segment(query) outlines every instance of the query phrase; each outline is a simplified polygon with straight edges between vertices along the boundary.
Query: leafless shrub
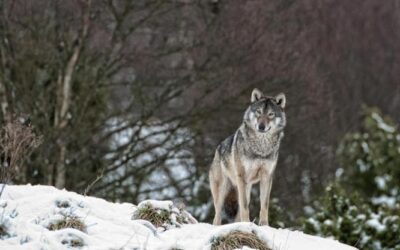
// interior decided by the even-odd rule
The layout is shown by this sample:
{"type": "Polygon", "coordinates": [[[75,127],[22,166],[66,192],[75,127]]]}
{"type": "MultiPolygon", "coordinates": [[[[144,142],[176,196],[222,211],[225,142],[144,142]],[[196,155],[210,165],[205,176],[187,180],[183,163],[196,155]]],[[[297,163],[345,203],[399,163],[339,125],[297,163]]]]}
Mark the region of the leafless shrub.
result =
{"type": "Polygon", "coordinates": [[[29,122],[28,123],[25,119],[17,118],[6,123],[1,127],[0,134],[0,181],[1,185],[0,190],[0,197],[5,186],[15,175],[15,174],[21,170],[23,162],[33,151],[36,148],[41,144],[42,140],[40,136],[35,135],[29,122]]]}

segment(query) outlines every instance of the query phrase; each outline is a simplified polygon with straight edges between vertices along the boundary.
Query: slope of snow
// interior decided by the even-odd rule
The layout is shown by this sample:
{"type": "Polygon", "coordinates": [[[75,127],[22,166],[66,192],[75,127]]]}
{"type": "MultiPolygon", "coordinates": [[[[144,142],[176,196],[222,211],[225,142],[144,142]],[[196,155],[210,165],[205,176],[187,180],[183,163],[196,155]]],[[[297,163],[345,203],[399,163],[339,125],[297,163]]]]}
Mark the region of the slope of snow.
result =
{"type": "MultiPolygon", "coordinates": [[[[210,242],[212,238],[226,233],[232,230],[240,230],[255,233],[275,250],[356,250],[354,248],[329,239],[324,239],[304,234],[300,232],[283,229],[276,229],[265,226],[260,227],[252,223],[237,223],[221,226],[215,226],[205,223],[191,224],[161,232],[155,229],[149,222],[141,220],[131,220],[132,216],[137,207],[128,203],[111,203],[99,198],[87,197],[74,193],[48,186],[7,186],[1,198],[0,207],[0,223],[4,223],[10,235],[0,240],[0,249],[71,249],[70,242],[79,241],[84,245],[78,249],[146,249],[165,250],[174,248],[187,249],[210,249],[210,242]],[[48,230],[46,226],[65,214],[70,214],[80,218],[87,226],[86,233],[71,228],[52,231],[48,230]]],[[[162,206],[171,203],[161,202],[153,202],[162,206]]]]}

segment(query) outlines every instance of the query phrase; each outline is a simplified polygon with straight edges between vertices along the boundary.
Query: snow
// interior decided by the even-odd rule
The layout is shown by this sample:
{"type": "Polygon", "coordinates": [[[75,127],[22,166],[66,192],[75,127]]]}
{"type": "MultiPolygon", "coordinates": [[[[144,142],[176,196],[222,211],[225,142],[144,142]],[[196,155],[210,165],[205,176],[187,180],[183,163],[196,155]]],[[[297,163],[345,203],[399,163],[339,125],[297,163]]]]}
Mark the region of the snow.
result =
{"type": "Polygon", "coordinates": [[[384,190],[386,187],[386,179],[384,177],[380,176],[376,176],[374,180],[375,180],[375,182],[380,190],[384,190]]]}
{"type": "Polygon", "coordinates": [[[374,218],[369,220],[365,223],[369,226],[376,229],[378,232],[382,232],[386,229],[385,225],[382,225],[377,218],[374,218]]]}
{"type": "Polygon", "coordinates": [[[386,132],[390,133],[394,133],[396,129],[392,126],[391,126],[384,121],[382,117],[378,114],[373,112],[372,117],[377,123],[378,127],[386,132]]]}
{"type": "Polygon", "coordinates": [[[364,153],[368,154],[370,151],[369,152],[369,147],[367,143],[364,141],[361,143],[361,145],[363,149],[364,153]]]}
{"type": "Polygon", "coordinates": [[[376,205],[383,205],[383,204],[391,208],[395,208],[396,204],[396,198],[394,197],[383,195],[382,195],[378,197],[373,197],[372,199],[372,203],[376,205]]]}
{"type": "MultiPolygon", "coordinates": [[[[0,205],[1,223],[6,224],[11,234],[0,241],[0,249],[25,249],[29,250],[44,249],[93,249],[97,250],[120,249],[144,249],[165,250],[174,248],[189,249],[211,249],[211,240],[215,237],[223,235],[233,230],[239,230],[247,232],[254,232],[274,250],[353,250],[357,248],[342,244],[336,241],[308,235],[298,231],[292,231],[285,229],[277,229],[266,226],[258,226],[252,223],[237,223],[220,226],[216,226],[205,223],[187,224],[160,232],[148,221],[131,219],[133,214],[138,208],[147,204],[160,209],[167,209],[173,211],[177,208],[169,201],[160,201],[150,200],[144,201],[137,206],[129,203],[112,203],[98,198],[85,196],[48,186],[40,186],[22,185],[18,186],[7,186],[1,198],[0,205]],[[72,215],[80,218],[86,226],[86,230],[82,231],[70,228],[53,231],[47,229],[48,224],[57,220],[66,215],[72,215]],[[77,242],[83,245],[78,248],[72,248],[77,242]]],[[[370,221],[372,226],[375,221],[370,221]]]]}
{"type": "Polygon", "coordinates": [[[364,162],[363,160],[359,159],[358,158],[356,162],[358,166],[361,173],[363,173],[369,170],[370,169],[370,165],[369,164],[364,162]]]}
{"type": "Polygon", "coordinates": [[[369,227],[374,228],[377,232],[381,233],[387,230],[387,226],[385,225],[388,221],[389,223],[390,224],[391,219],[396,219],[397,216],[390,216],[383,218],[382,219],[382,215],[380,213],[378,214],[372,214],[371,217],[366,223],[369,227]]]}
{"type": "Polygon", "coordinates": [[[169,211],[171,210],[173,206],[173,202],[172,201],[168,201],[150,200],[147,200],[143,201],[138,204],[138,208],[143,207],[147,205],[161,209],[169,211]]]}
{"type": "Polygon", "coordinates": [[[336,178],[340,178],[343,174],[344,173],[344,169],[342,168],[338,168],[335,173],[336,178]]]}

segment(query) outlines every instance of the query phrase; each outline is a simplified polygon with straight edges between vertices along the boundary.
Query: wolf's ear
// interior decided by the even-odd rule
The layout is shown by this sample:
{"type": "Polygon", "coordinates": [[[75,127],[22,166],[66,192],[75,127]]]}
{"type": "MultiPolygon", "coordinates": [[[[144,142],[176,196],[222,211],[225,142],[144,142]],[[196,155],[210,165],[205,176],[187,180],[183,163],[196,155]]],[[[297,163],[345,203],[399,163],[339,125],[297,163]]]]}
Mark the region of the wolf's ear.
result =
{"type": "Polygon", "coordinates": [[[281,93],[279,94],[275,97],[276,104],[277,103],[282,109],[285,108],[286,103],[286,99],[285,94],[281,93]]]}
{"type": "Polygon", "coordinates": [[[263,97],[264,96],[262,92],[256,88],[252,91],[251,98],[251,102],[253,102],[257,101],[263,97]]]}

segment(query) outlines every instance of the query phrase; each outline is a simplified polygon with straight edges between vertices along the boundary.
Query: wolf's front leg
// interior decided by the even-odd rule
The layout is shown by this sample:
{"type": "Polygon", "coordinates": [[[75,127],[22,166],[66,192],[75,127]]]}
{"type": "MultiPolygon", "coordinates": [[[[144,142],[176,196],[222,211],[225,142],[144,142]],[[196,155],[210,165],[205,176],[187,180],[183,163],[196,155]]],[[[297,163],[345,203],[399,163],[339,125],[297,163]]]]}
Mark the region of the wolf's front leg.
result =
{"type": "Polygon", "coordinates": [[[249,198],[251,197],[247,197],[247,189],[246,184],[244,178],[245,178],[244,175],[240,175],[239,173],[236,178],[237,186],[238,190],[239,206],[240,220],[243,222],[248,222],[250,221],[249,216],[249,198]]]}
{"type": "Polygon", "coordinates": [[[259,225],[269,225],[268,218],[269,202],[270,198],[270,194],[272,186],[272,173],[266,173],[261,177],[260,186],[260,206],[259,225]]]}

